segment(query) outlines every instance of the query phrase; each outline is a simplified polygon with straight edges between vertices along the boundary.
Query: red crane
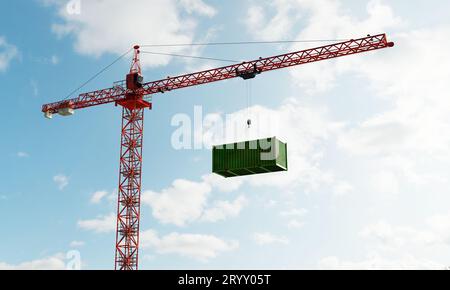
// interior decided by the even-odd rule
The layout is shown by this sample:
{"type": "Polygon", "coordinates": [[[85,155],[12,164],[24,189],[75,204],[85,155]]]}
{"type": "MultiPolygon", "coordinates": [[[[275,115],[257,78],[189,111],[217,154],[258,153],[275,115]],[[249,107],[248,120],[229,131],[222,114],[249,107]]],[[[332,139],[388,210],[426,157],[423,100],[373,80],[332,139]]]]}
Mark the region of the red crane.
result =
{"type": "Polygon", "coordinates": [[[74,114],[74,110],[110,103],[122,106],[122,122],[117,217],[115,256],[115,270],[138,270],[139,230],[142,165],[143,130],[144,126],[144,108],[152,109],[151,96],[155,94],[188,87],[239,77],[245,80],[250,79],[263,72],[366,52],[395,46],[393,42],[388,42],[386,34],[380,34],[310,49],[279,55],[222,67],[144,83],[140,65],[140,46],[134,46],[134,55],[130,71],[126,78],[126,86],[118,85],[109,88],[81,94],[76,98],[43,105],[42,110],[47,118],[51,118],[56,113],[65,116],[74,114]]]}

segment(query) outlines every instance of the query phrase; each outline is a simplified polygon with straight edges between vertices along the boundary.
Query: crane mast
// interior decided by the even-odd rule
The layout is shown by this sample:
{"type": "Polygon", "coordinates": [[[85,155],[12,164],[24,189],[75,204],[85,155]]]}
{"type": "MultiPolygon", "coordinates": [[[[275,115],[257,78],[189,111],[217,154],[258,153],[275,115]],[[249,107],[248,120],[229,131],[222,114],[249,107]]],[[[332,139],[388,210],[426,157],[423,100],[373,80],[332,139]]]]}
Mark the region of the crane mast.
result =
{"type": "Polygon", "coordinates": [[[122,118],[117,214],[115,257],[115,270],[137,270],[139,254],[139,232],[142,171],[142,162],[144,119],[144,109],[152,109],[150,96],[178,89],[234,78],[251,79],[264,72],[335,58],[392,47],[394,43],[387,40],[386,34],[379,34],[323,46],[280,55],[274,56],[222,67],[144,83],[140,63],[140,49],[138,45],[134,46],[134,55],[130,70],[126,77],[126,87],[119,85],[104,89],[81,94],[76,98],[43,105],[42,110],[46,117],[50,118],[57,113],[63,116],[72,115],[76,110],[93,106],[111,103],[122,107],[122,118]]]}
{"type": "Polygon", "coordinates": [[[141,187],[142,171],[142,155],[144,120],[144,108],[151,108],[151,104],[143,99],[143,95],[137,90],[142,87],[143,78],[141,72],[139,56],[139,46],[135,46],[133,62],[129,73],[126,78],[126,86],[128,91],[125,94],[125,99],[117,102],[122,106],[122,118],[121,141],[119,174],[118,197],[115,257],[115,270],[131,270],[138,269],[138,261],[140,210],[141,187]]]}

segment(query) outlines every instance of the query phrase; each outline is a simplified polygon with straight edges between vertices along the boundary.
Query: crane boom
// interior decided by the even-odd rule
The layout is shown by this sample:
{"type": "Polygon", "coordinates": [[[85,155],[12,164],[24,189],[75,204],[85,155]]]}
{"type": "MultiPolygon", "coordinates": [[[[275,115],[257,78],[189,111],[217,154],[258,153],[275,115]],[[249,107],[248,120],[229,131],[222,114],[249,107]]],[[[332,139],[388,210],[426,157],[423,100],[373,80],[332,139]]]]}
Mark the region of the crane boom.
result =
{"type": "MultiPolygon", "coordinates": [[[[151,95],[188,87],[203,84],[239,77],[246,79],[253,78],[260,73],[324,60],[381,49],[394,46],[394,42],[388,42],[386,34],[381,34],[373,36],[366,37],[299,51],[260,59],[222,67],[164,79],[146,83],[136,92],[141,95],[151,95]]],[[[70,108],[74,110],[103,104],[123,101],[126,99],[127,89],[117,86],[109,88],[81,94],[76,98],[43,105],[42,110],[45,113],[56,113],[61,109],[70,108]]]]}

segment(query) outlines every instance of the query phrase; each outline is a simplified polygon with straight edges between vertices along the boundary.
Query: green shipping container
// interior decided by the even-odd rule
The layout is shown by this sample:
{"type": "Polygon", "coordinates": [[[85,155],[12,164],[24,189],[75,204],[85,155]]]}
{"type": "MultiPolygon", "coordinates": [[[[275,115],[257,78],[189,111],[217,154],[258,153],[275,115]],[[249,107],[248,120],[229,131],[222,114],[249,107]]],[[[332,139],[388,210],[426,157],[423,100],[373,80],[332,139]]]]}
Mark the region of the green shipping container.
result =
{"type": "Polygon", "coordinates": [[[287,144],[280,141],[275,137],[271,138],[250,141],[213,146],[212,157],[212,162],[213,172],[227,178],[232,177],[249,175],[284,171],[288,171],[287,154],[287,144]]]}

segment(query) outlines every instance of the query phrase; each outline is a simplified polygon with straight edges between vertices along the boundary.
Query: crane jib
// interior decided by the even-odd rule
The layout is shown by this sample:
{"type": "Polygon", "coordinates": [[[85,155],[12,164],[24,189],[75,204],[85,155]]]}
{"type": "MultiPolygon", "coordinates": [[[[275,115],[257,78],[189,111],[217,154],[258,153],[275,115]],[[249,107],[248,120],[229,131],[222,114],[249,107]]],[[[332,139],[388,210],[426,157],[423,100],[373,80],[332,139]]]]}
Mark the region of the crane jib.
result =
{"type": "MultiPolygon", "coordinates": [[[[215,82],[232,78],[240,77],[244,79],[250,79],[263,72],[280,69],[345,56],[361,53],[394,46],[394,42],[388,42],[385,33],[373,36],[369,36],[314,48],[255,60],[238,64],[168,78],[143,84],[141,88],[137,88],[135,93],[143,95],[148,95],[166,92],[187,87],[215,82]]],[[[115,103],[124,101],[127,92],[116,87],[104,89],[82,94],[73,99],[43,105],[42,110],[47,116],[67,108],[74,110],[109,103],[115,103]]]]}

